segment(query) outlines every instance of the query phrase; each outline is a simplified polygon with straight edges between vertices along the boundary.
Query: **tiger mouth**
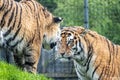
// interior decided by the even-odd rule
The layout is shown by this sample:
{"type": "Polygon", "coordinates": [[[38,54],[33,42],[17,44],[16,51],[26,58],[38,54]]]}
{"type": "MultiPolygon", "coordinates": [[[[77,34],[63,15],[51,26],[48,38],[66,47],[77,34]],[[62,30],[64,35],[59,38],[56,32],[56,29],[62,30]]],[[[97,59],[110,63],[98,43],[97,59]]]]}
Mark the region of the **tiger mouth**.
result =
{"type": "Polygon", "coordinates": [[[70,60],[73,58],[69,56],[70,57],[63,57],[65,56],[61,57],[62,60],[62,58],[70,60]]]}
{"type": "Polygon", "coordinates": [[[73,57],[68,57],[68,60],[71,60],[72,58],[73,57]]]}

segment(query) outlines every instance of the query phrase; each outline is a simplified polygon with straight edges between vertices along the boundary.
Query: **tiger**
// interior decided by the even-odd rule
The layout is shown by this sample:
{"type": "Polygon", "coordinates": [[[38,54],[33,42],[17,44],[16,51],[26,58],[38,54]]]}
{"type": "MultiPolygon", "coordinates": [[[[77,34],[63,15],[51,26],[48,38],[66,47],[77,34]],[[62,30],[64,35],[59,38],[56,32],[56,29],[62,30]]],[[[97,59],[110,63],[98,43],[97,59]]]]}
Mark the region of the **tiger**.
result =
{"type": "Polygon", "coordinates": [[[60,38],[56,43],[55,49],[56,51],[55,55],[55,59],[62,60],[60,61],[65,61],[72,60],[74,64],[75,70],[78,77],[78,80],[120,80],[120,46],[116,44],[115,44],[104,36],[103,36],[99,34],[95,31],[88,29],[86,29],[80,26],[71,26],[67,27],[63,27],[62,31],[61,29],[61,34],[60,38]]]}
{"type": "Polygon", "coordinates": [[[60,17],[55,16],[50,12],[41,4],[35,0],[22,0],[18,2],[19,1],[9,0],[0,0],[0,47],[4,49],[14,53],[14,57],[16,64],[19,67],[25,71],[32,73],[36,73],[37,71],[37,66],[41,49],[42,44],[43,40],[46,40],[46,42],[53,42],[57,40],[57,39],[60,35],[60,23],[61,23],[63,19],[60,17]]]}

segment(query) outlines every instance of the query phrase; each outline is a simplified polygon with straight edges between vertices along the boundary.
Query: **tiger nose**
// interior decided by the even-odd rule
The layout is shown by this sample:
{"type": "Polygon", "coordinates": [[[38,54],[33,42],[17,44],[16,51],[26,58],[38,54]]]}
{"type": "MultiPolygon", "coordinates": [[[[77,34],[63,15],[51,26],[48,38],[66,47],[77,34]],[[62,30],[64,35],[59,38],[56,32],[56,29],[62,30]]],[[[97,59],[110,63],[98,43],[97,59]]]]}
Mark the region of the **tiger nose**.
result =
{"type": "Polygon", "coordinates": [[[62,57],[63,57],[65,53],[61,53],[62,57]]]}

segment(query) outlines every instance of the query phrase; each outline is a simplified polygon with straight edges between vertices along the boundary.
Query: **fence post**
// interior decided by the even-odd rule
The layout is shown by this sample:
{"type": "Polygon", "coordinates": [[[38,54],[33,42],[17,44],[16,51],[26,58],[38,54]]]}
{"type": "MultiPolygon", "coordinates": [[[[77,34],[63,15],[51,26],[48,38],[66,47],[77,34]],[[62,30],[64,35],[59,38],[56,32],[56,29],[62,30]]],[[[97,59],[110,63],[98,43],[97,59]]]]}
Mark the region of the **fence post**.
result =
{"type": "Polygon", "coordinates": [[[89,29],[89,13],[88,4],[88,0],[84,0],[84,24],[86,29],[89,29]]]}

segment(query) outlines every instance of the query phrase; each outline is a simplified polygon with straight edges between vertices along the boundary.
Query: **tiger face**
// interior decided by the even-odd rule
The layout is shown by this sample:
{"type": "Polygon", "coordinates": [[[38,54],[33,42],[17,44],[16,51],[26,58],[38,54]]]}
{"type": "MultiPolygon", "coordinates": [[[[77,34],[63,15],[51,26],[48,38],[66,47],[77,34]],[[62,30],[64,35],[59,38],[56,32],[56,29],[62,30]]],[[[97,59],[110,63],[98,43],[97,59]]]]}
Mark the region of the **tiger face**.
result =
{"type": "Polygon", "coordinates": [[[44,39],[47,40],[45,41],[49,43],[56,42],[60,36],[61,31],[60,28],[60,23],[63,19],[60,17],[53,17],[53,22],[50,23],[52,24],[50,24],[46,26],[45,25],[45,29],[44,32],[45,30],[44,35],[44,39]]]}
{"type": "Polygon", "coordinates": [[[76,59],[83,60],[83,59],[85,56],[84,52],[85,54],[84,43],[82,43],[80,42],[82,38],[82,36],[80,36],[80,33],[81,33],[84,31],[83,27],[80,32],[79,30],[79,33],[78,32],[77,33],[78,29],[81,30],[78,28],[79,29],[76,28],[76,29],[69,27],[71,28],[64,28],[61,33],[61,36],[58,42],[57,43],[56,49],[58,49],[58,54],[56,54],[56,57],[70,59],[76,59]]]}

